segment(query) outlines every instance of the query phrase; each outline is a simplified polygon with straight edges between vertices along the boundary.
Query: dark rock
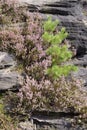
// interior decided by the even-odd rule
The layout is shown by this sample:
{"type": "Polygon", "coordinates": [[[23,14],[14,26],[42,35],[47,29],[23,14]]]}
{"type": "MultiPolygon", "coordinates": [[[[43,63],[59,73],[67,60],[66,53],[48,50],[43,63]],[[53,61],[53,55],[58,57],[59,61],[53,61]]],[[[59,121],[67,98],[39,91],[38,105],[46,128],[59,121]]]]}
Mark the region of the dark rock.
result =
{"type": "MultiPolygon", "coordinates": [[[[81,79],[83,82],[84,85],[86,83],[87,85],[87,54],[83,56],[78,58],[75,58],[65,63],[67,65],[74,65],[78,67],[78,70],[74,72],[71,73],[71,76],[75,77],[73,78],[81,79]]],[[[86,84],[85,87],[87,86],[86,84]]],[[[84,89],[84,88],[83,87],[83,89],[84,89]]]]}
{"type": "Polygon", "coordinates": [[[4,90],[11,89],[14,87],[20,86],[23,82],[22,76],[16,71],[15,70],[16,64],[17,64],[15,60],[12,56],[5,52],[0,52],[0,90],[4,90]]]}
{"type": "Polygon", "coordinates": [[[45,130],[86,130],[87,128],[87,126],[86,125],[82,126],[80,124],[76,124],[76,121],[75,121],[77,114],[76,115],[74,114],[73,116],[73,113],[69,114],[71,113],[60,113],[52,112],[54,113],[50,112],[37,112],[33,114],[31,118],[32,118],[34,124],[36,124],[37,128],[37,130],[41,130],[42,127],[43,129],[43,130],[47,129],[45,130]]]}
{"type": "Polygon", "coordinates": [[[70,40],[71,44],[75,46],[77,50],[77,55],[80,55],[78,56],[85,54],[87,50],[87,44],[86,46],[87,36],[86,38],[87,34],[87,27],[86,25],[87,19],[83,12],[84,8],[83,6],[84,6],[81,1],[77,0],[73,1],[69,0],[64,1],[56,2],[55,4],[51,4],[43,6],[40,10],[41,13],[52,14],[56,15],[58,18],[59,19],[60,19],[62,26],[65,26],[69,34],[68,39],[70,40]]]}
{"type": "MultiPolygon", "coordinates": [[[[38,3],[34,0],[26,0],[28,8],[28,10],[33,11],[38,11],[43,14],[43,17],[46,18],[46,14],[48,14],[52,16],[54,20],[55,19],[59,19],[61,21],[61,25],[66,27],[67,30],[69,34],[68,39],[69,39],[71,44],[75,46],[77,50],[77,55],[84,55],[86,53],[87,49],[87,43],[86,45],[87,39],[87,18],[86,14],[87,10],[87,1],[85,0],[56,0],[53,2],[48,0],[48,1],[43,0],[40,2],[39,0],[38,3]],[[28,3],[30,2],[31,4],[28,3]]],[[[23,0],[20,0],[20,2],[23,2],[23,0]]]]}

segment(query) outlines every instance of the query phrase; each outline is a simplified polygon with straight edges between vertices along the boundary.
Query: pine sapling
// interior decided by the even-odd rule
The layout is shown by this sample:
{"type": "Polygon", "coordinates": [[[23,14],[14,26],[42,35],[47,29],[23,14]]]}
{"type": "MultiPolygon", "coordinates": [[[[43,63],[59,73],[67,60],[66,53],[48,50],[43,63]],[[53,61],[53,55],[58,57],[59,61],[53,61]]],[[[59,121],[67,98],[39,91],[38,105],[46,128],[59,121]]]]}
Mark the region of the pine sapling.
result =
{"type": "Polygon", "coordinates": [[[64,63],[70,59],[72,58],[72,52],[69,50],[67,45],[62,43],[64,42],[63,41],[67,38],[68,34],[66,31],[66,30],[63,26],[62,29],[58,32],[56,31],[57,27],[57,26],[59,22],[57,21],[52,21],[52,19],[50,18],[48,18],[48,21],[44,22],[43,27],[44,30],[44,34],[42,36],[43,39],[45,44],[49,44],[49,45],[46,51],[48,56],[49,55],[50,55],[52,59],[52,63],[50,67],[46,70],[46,72],[51,78],[56,79],[62,76],[66,76],[72,71],[78,70],[77,69],[77,67],[73,65],[66,65],[62,63],[64,63]],[[56,35],[55,33],[56,32],[56,35]]]}

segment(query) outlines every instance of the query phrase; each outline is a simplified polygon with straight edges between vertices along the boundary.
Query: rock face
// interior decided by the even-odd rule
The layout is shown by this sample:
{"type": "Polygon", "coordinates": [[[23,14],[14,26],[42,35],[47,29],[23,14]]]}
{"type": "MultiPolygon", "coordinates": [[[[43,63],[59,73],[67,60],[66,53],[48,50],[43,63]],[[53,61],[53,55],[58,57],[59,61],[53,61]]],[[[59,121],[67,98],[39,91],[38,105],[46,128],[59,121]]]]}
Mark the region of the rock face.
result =
{"type": "Polygon", "coordinates": [[[86,45],[87,39],[87,12],[86,14],[87,10],[87,1],[85,0],[55,0],[52,4],[52,0],[37,0],[39,1],[33,0],[19,0],[21,3],[26,2],[28,6],[30,11],[38,11],[43,14],[44,18],[46,15],[46,14],[53,15],[51,16],[55,19],[59,19],[60,20],[62,25],[65,26],[69,34],[68,39],[69,39],[71,44],[74,45],[77,50],[77,55],[84,55],[86,53],[87,49],[87,43],[86,45]]]}
{"type": "Polygon", "coordinates": [[[41,8],[40,11],[42,13],[52,14],[56,16],[53,16],[54,18],[57,17],[59,18],[62,24],[62,25],[66,27],[69,34],[69,37],[68,38],[72,44],[73,45],[76,47],[77,51],[77,55],[80,55],[78,56],[85,54],[87,50],[87,43],[86,45],[87,39],[87,26],[86,22],[87,24],[87,18],[85,14],[84,16],[84,4],[82,3],[85,3],[78,0],[65,0],[67,1],[63,1],[57,2],[53,4],[46,5],[41,8]]]}
{"type": "Polygon", "coordinates": [[[72,73],[74,77],[76,77],[83,80],[85,87],[86,85],[86,91],[87,89],[87,55],[84,55],[84,56],[77,59],[72,62],[72,64],[76,65],[77,67],[78,65],[79,70],[76,72],[74,72],[72,73]]]}
{"type": "MultiPolygon", "coordinates": [[[[22,4],[26,3],[27,4],[40,5],[41,5],[53,2],[52,0],[37,0],[39,1],[35,0],[18,0],[19,3],[22,4]]],[[[62,1],[60,0],[54,0],[54,2],[58,1],[62,1]]]]}
{"type": "Polygon", "coordinates": [[[43,111],[41,112],[35,112],[32,116],[31,120],[30,121],[20,122],[19,124],[19,128],[21,128],[23,130],[87,130],[87,123],[86,125],[76,124],[75,119],[76,119],[76,115],[74,115],[70,113],[69,114],[65,113],[61,113],[49,112],[43,111]]]}
{"type": "Polygon", "coordinates": [[[22,84],[22,79],[21,75],[17,72],[15,70],[16,62],[13,58],[12,56],[5,52],[0,52],[0,90],[14,89],[12,88],[15,87],[16,87],[22,84]]]}

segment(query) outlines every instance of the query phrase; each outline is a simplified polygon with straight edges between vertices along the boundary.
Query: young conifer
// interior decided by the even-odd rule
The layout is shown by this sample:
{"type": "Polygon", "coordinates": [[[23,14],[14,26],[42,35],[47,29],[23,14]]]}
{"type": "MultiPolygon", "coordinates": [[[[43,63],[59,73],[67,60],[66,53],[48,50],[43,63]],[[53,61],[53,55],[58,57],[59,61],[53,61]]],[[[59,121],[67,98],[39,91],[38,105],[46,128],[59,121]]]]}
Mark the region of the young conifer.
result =
{"type": "Polygon", "coordinates": [[[48,55],[50,55],[52,59],[52,63],[50,67],[47,69],[46,73],[53,78],[56,79],[62,76],[66,76],[72,71],[78,70],[77,69],[77,67],[73,65],[68,65],[62,64],[72,58],[72,52],[69,50],[67,45],[66,44],[62,44],[64,40],[65,40],[68,35],[68,33],[67,33],[65,28],[63,26],[62,28],[57,34],[56,29],[59,22],[57,20],[55,21],[51,21],[53,20],[49,17],[47,21],[46,22],[45,21],[43,25],[44,33],[42,37],[43,37],[44,42],[50,45],[47,49],[46,51],[48,55]],[[56,31],[56,35],[55,33],[56,31]]]}

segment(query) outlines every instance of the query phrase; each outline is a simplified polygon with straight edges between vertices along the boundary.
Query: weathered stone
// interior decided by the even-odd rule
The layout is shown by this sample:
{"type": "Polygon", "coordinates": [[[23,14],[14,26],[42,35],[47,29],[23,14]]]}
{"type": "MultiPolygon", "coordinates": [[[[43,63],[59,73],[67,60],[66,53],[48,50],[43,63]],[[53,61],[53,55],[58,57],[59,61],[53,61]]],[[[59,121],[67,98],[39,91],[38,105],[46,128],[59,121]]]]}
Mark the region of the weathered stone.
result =
{"type": "MultiPolygon", "coordinates": [[[[68,39],[70,40],[71,44],[75,46],[77,49],[77,55],[80,55],[78,56],[85,54],[87,50],[87,43],[86,45],[87,39],[87,26],[86,22],[87,24],[87,19],[83,12],[84,8],[84,6],[81,1],[77,0],[71,1],[72,0],[68,0],[64,1],[56,2],[56,3],[43,6],[40,10],[41,13],[51,14],[55,14],[58,18],[59,19],[60,19],[62,25],[65,26],[69,34],[68,39]]],[[[55,18],[54,15],[53,17],[55,18]]]]}
{"type": "Polygon", "coordinates": [[[44,15],[42,16],[46,17],[46,14],[48,14],[52,16],[54,20],[55,19],[59,19],[61,21],[61,25],[65,26],[69,34],[68,39],[69,39],[71,44],[75,46],[77,50],[77,55],[84,55],[86,53],[87,49],[87,42],[86,44],[87,40],[87,13],[86,15],[87,9],[87,1],[85,0],[54,0],[56,1],[49,0],[45,1],[47,0],[39,0],[38,2],[35,0],[19,0],[21,3],[26,2],[28,7],[29,7],[30,12],[31,11],[38,11],[44,15]]]}
{"type": "MultiPolygon", "coordinates": [[[[19,0],[17,1],[21,4],[26,4],[24,3],[28,4],[39,5],[41,5],[53,2],[52,0],[37,0],[39,1],[35,0],[19,0]]],[[[61,1],[59,0],[54,0],[54,2],[57,1],[61,1]]]]}
{"type": "Polygon", "coordinates": [[[27,121],[25,122],[20,122],[19,124],[19,128],[21,128],[23,130],[35,130],[35,127],[31,122],[27,121]]]}
{"type": "MultiPolygon", "coordinates": [[[[70,62],[70,64],[74,64],[74,65],[78,66],[78,71],[74,72],[73,71],[71,75],[75,78],[81,79],[83,81],[83,85],[86,86],[82,88],[87,91],[87,55],[84,55],[84,56],[77,59],[74,59],[74,60],[70,62]]],[[[68,62],[68,64],[69,64],[69,63],[68,62]]]]}
{"type": "Polygon", "coordinates": [[[16,71],[15,70],[16,62],[14,58],[15,57],[13,57],[7,53],[5,52],[0,52],[0,90],[4,90],[11,89],[14,87],[16,87],[22,84],[23,80],[22,81],[22,76],[16,71]]]}
{"type": "Polygon", "coordinates": [[[84,125],[80,126],[80,124],[76,124],[75,122],[76,122],[75,120],[78,114],[66,113],[61,113],[51,112],[47,112],[43,111],[45,112],[37,112],[32,115],[32,119],[37,125],[37,130],[41,130],[42,127],[43,130],[47,129],[45,130],[85,130],[87,129],[87,125],[84,125]]]}

